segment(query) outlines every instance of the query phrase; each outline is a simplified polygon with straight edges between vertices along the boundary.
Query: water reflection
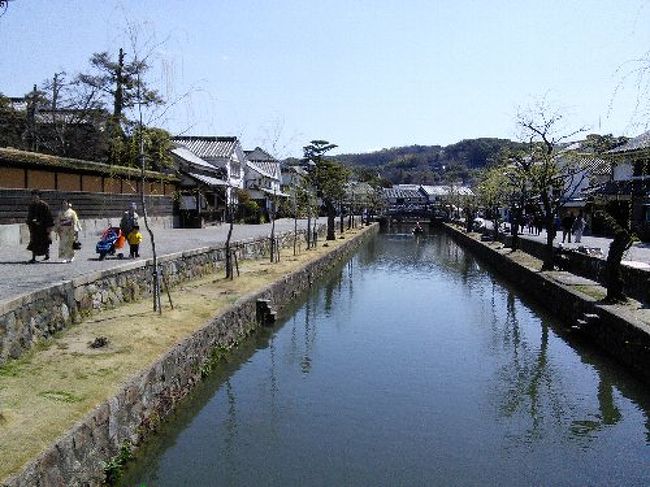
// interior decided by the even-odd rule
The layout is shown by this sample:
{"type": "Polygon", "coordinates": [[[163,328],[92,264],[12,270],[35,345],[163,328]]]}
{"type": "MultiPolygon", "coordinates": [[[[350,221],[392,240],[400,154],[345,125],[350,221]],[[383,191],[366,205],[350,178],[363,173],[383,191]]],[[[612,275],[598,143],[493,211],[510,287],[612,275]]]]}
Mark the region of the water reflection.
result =
{"type": "Polygon", "coordinates": [[[346,485],[613,484],[649,484],[650,395],[647,388],[586,344],[566,335],[563,326],[490,273],[483,265],[445,236],[433,234],[417,239],[403,235],[386,235],[370,241],[352,260],[330,273],[273,332],[264,332],[242,346],[257,349],[242,353],[240,361],[227,363],[185,407],[180,421],[164,426],[156,445],[145,448],[145,458],[129,472],[124,485],[346,485]]]}
{"type": "MultiPolygon", "coordinates": [[[[582,356],[582,363],[590,363],[589,367],[583,370],[581,379],[591,383],[588,391],[577,390],[570,375],[572,366],[560,363],[567,358],[550,352],[551,340],[564,339],[550,326],[548,318],[543,317],[523,330],[519,318],[520,313],[526,314],[526,321],[530,320],[530,310],[521,303],[512,290],[506,291],[504,307],[502,289],[495,285],[490,299],[493,343],[500,343],[504,353],[500,356],[503,360],[495,378],[499,415],[509,420],[517,419],[522,427],[508,435],[511,441],[532,444],[543,441],[545,437],[553,437],[556,442],[562,437],[587,448],[589,442],[596,440],[603,429],[617,425],[624,419],[621,409],[617,404],[614,380],[602,365],[602,360],[588,361],[582,356]],[[501,316],[501,310],[505,307],[505,315],[501,316]],[[537,330],[537,340],[532,336],[537,330]],[[596,387],[591,386],[593,382],[597,383],[596,387]]],[[[647,398],[642,412],[648,417],[647,398]]],[[[650,431],[646,420],[646,438],[650,431]]]]}

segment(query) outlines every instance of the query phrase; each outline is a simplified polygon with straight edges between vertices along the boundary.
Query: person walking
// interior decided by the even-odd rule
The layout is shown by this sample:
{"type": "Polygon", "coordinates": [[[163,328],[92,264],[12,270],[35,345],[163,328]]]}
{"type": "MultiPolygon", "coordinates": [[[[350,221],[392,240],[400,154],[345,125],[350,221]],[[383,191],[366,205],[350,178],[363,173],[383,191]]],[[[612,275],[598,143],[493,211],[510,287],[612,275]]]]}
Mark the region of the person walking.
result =
{"type": "Polygon", "coordinates": [[[27,263],[36,263],[36,257],[44,255],[44,261],[49,260],[49,248],[52,242],[50,235],[51,231],[54,226],[53,216],[47,203],[41,199],[41,192],[33,189],[31,202],[28,208],[27,223],[30,235],[30,240],[27,249],[32,252],[32,259],[27,263]]]}
{"type": "Polygon", "coordinates": [[[81,228],[76,211],[72,209],[72,204],[67,200],[63,200],[61,210],[57,218],[56,225],[56,231],[59,237],[59,258],[65,263],[69,263],[73,262],[75,255],[75,250],[74,245],[77,240],[81,228]]]}
{"type": "Polygon", "coordinates": [[[568,237],[568,243],[571,243],[571,233],[575,218],[571,213],[569,213],[561,219],[562,234],[562,242],[563,244],[568,237]]]}
{"type": "Polygon", "coordinates": [[[130,234],[134,226],[139,226],[139,216],[136,211],[137,207],[136,203],[132,202],[130,205],[129,210],[125,211],[120,222],[120,227],[121,231],[125,238],[130,234]]]}
{"type": "Polygon", "coordinates": [[[574,237],[574,243],[581,243],[581,238],[585,229],[586,221],[583,215],[582,211],[581,211],[573,224],[572,229],[574,237]]]}

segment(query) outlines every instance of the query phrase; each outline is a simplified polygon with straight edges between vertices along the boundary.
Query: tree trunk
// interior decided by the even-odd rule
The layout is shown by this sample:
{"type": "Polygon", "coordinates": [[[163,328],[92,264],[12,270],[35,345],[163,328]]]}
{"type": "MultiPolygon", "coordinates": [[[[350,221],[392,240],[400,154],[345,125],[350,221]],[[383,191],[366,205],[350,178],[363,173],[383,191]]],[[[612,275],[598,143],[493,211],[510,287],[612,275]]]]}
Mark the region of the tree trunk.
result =
{"type": "Polygon", "coordinates": [[[621,261],[624,253],[631,245],[632,241],[630,233],[626,230],[622,228],[616,231],[614,238],[610,244],[606,263],[607,291],[607,301],[612,302],[619,302],[625,299],[624,290],[624,281],[621,268],[621,261]]]}
{"type": "Polygon", "coordinates": [[[233,230],[234,222],[232,207],[232,205],[228,203],[227,209],[227,213],[229,225],[229,228],[225,245],[225,253],[226,251],[225,262],[226,278],[233,279],[234,277],[233,266],[230,243],[233,230]]]}
{"type": "Polygon", "coordinates": [[[307,241],[307,249],[310,249],[312,246],[312,225],[311,210],[310,208],[308,213],[307,220],[307,233],[306,237],[307,241]]]}
{"type": "Polygon", "coordinates": [[[468,233],[472,232],[473,228],[474,213],[472,209],[467,207],[465,212],[466,214],[466,232],[468,233]]]}
{"type": "Polygon", "coordinates": [[[518,233],[519,224],[521,220],[521,211],[517,208],[513,206],[510,210],[511,218],[511,224],[510,228],[511,238],[511,249],[514,251],[519,249],[520,245],[518,233]]]}
{"type": "Polygon", "coordinates": [[[326,240],[335,240],[335,225],[336,209],[334,205],[330,200],[325,202],[327,213],[327,235],[326,240]]]}
{"type": "Polygon", "coordinates": [[[547,271],[554,270],[555,258],[555,253],[553,243],[556,235],[556,231],[554,219],[554,213],[552,210],[548,195],[544,192],[541,192],[541,197],[544,209],[544,220],[547,234],[542,269],[547,271]]]}
{"type": "Polygon", "coordinates": [[[341,236],[343,234],[345,229],[344,226],[344,220],[345,222],[344,213],[344,207],[342,203],[340,205],[340,232],[341,236]]]}

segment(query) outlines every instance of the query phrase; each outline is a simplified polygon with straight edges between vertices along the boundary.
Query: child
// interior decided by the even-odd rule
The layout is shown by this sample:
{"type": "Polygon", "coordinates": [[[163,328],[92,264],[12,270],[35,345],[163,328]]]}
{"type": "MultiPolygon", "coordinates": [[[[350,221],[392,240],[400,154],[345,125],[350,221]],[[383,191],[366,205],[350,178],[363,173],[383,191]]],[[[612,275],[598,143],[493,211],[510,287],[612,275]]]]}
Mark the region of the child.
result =
{"type": "Polygon", "coordinates": [[[139,251],[139,245],[142,241],[142,235],[139,230],[139,226],[135,224],[130,232],[127,236],[127,240],[129,244],[130,248],[130,258],[140,258],[139,251]]]}

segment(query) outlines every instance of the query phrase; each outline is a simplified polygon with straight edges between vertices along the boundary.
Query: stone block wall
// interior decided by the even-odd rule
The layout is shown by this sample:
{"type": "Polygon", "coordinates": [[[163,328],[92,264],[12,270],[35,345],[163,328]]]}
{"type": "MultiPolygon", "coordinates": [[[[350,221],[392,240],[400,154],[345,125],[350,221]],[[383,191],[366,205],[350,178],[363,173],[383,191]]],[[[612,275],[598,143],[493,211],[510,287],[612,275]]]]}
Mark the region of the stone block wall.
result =
{"type": "MultiPolygon", "coordinates": [[[[151,259],[144,261],[131,262],[114,269],[92,273],[54,285],[48,288],[0,303],[0,366],[9,359],[19,357],[39,340],[46,339],[85,316],[94,312],[138,299],[146,295],[151,295],[151,259]]],[[[224,246],[214,246],[163,256],[159,260],[163,272],[171,286],[213,272],[224,265],[225,251],[224,246]]],[[[269,240],[265,238],[244,240],[232,243],[239,260],[254,259],[269,256],[269,240]]],[[[293,248],[293,232],[278,234],[280,248],[293,248]]],[[[319,237],[324,237],[326,227],[322,225],[318,227],[319,237]]],[[[304,230],[298,237],[305,240],[304,230]]]]}
{"type": "Polygon", "coordinates": [[[351,252],[379,231],[376,224],[363,233],[347,241],[332,252],[273,283],[260,291],[241,298],[230,307],[188,338],[176,345],[150,367],[129,381],[118,394],[98,406],[81,421],[18,474],[2,482],[3,487],[29,487],[37,485],[68,486],[89,486],[102,485],[104,480],[104,463],[115,457],[125,442],[137,447],[174,408],[201,378],[201,371],[214,349],[232,346],[259,326],[256,322],[256,303],[258,299],[269,299],[273,306],[281,310],[299,294],[306,291],[319,276],[348,258],[351,252]]]}

